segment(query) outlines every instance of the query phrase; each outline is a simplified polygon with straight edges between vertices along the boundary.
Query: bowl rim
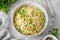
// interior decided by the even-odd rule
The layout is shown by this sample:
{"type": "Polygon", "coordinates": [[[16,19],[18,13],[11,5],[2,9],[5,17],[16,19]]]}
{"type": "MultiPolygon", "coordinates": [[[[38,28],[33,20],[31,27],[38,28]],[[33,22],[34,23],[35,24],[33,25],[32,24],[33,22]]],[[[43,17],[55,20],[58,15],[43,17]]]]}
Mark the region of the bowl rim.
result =
{"type": "Polygon", "coordinates": [[[43,40],[44,40],[48,37],[51,37],[55,39],[53,40],[58,40],[56,37],[50,34],[48,35],[46,35],[43,40]]]}
{"type": "Polygon", "coordinates": [[[13,7],[15,8],[11,11],[13,11],[11,17],[11,23],[13,27],[12,27],[17,34],[18,32],[18,35],[24,36],[27,37],[32,37],[36,36],[40,34],[46,29],[48,22],[48,16],[47,11],[43,8],[45,7],[43,7],[39,4],[35,2],[25,1],[27,2],[23,2],[18,5],[19,6],[13,7]],[[41,31],[35,35],[29,36],[19,33],[16,29],[14,26],[13,22],[13,18],[14,12],[17,10],[15,9],[19,9],[17,8],[21,6],[25,4],[31,4],[31,5],[39,7],[44,13],[46,20],[45,25],[41,31]]]}

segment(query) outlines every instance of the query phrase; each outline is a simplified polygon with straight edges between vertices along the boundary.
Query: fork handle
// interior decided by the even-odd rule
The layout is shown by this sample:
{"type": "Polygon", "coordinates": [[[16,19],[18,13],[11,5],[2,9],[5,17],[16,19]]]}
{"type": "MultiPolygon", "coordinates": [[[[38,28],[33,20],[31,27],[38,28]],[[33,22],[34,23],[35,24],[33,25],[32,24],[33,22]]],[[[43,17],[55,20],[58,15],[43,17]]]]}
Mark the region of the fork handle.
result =
{"type": "Polygon", "coordinates": [[[55,18],[55,14],[53,13],[55,13],[53,9],[51,4],[50,4],[49,0],[45,0],[46,3],[49,9],[50,13],[50,15],[53,22],[55,18]]]}

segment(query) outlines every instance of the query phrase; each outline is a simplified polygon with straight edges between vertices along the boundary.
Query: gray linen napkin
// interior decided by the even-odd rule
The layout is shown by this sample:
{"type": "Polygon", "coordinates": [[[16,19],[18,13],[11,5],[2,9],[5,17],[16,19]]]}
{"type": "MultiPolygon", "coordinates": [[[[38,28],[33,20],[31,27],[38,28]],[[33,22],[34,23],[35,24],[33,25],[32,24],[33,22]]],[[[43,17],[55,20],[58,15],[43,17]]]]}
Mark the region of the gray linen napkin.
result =
{"type": "Polygon", "coordinates": [[[0,40],[10,40],[11,36],[9,31],[7,29],[9,21],[9,19],[8,21],[9,17],[1,11],[0,12],[0,40]]]}
{"type": "Polygon", "coordinates": [[[1,25],[0,28],[0,40],[10,40],[11,38],[11,36],[9,32],[5,27],[6,26],[1,25]]]}
{"type": "Polygon", "coordinates": [[[1,24],[0,29],[0,40],[25,40],[21,38],[12,38],[11,34],[10,33],[3,24],[2,26],[1,24]]]}

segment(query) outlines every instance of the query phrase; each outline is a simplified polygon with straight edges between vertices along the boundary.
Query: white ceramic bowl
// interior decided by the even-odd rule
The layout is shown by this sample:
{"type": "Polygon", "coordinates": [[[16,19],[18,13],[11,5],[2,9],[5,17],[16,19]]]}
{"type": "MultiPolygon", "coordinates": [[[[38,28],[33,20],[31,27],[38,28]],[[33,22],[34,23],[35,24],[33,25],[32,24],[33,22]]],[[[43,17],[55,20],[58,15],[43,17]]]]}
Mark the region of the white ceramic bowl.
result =
{"type": "Polygon", "coordinates": [[[35,35],[29,36],[27,37],[31,37],[36,36],[40,34],[46,29],[48,22],[48,16],[46,10],[45,11],[44,7],[41,6],[41,5],[34,2],[23,2],[21,3],[15,7],[12,11],[11,22],[13,30],[17,35],[26,36],[28,35],[24,35],[18,32],[15,28],[13,23],[13,19],[14,13],[18,7],[21,7],[23,5],[31,5],[35,6],[43,11],[46,19],[44,27],[40,32],[35,35]]]}
{"type": "Polygon", "coordinates": [[[51,35],[46,35],[48,36],[44,36],[46,37],[42,40],[44,40],[48,37],[50,37],[54,40],[58,40],[55,36],[51,35]]]}

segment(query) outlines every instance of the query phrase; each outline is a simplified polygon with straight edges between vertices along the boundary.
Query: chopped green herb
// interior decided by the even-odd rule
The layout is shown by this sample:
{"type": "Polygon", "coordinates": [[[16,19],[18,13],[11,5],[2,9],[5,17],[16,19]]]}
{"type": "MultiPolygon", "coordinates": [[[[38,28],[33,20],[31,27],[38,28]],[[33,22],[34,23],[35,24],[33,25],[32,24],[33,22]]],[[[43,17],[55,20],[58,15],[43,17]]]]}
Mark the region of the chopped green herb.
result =
{"type": "Polygon", "coordinates": [[[27,15],[26,15],[24,10],[19,10],[19,14],[26,19],[27,15]]]}
{"type": "Polygon", "coordinates": [[[25,11],[21,10],[19,10],[19,13],[21,16],[25,16],[25,13],[24,15],[25,11]]]}

